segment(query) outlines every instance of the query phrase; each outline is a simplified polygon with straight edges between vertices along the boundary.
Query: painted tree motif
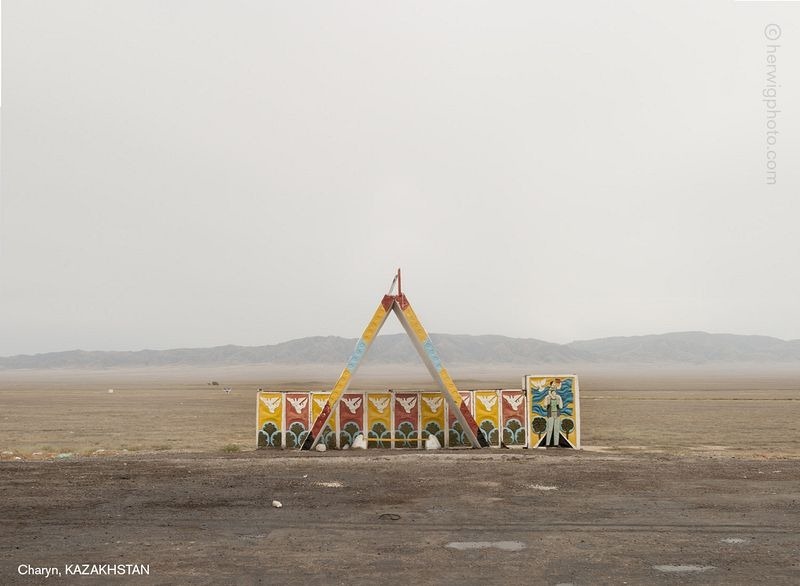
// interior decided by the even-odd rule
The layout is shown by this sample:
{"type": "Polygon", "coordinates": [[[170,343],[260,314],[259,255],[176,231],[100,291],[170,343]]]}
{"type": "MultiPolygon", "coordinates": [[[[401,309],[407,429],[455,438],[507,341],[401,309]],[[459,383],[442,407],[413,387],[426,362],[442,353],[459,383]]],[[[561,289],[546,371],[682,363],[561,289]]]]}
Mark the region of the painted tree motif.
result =
{"type": "Polygon", "coordinates": [[[343,448],[346,445],[351,445],[356,436],[361,433],[361,429],[357,423],[351,421],[346,424],[340,432],[340,443],[343,448]]]}
{"type": "Polygon", "coordinates": [[[432,435],[436,437],[440,444],[440,445],[444,445],[444,432],[436,422],[431,421],[426,425],[425,430],[428,435],[432,435]]]}
{"type": "Polygon", "coordinates": [[[391,433],[382,422],[376,422],[369,431],[368,435],[368,439],[371,439],[375,447],[382,448],[387,448],[391,445],[389,441],[391,438],[391,433]]]}
{"type": "Polygon", "coordinates": [[[395,443],[396,447],[417,447],[418,432],[410,422],[403,422],[398,427],[396,431],[396,439],[400,440],[402,441],[395,443]]]}
{"type": "Polygon", "coordinates": [[[518,419],[508,419],[503,430],[503,443],[507,445],[523,445],[525,442],[525,430],[523,425],[518,419]]]}
{"type": "Polygon", "coordinates": [[[531,423],[532,428],[535,433],[541,438],[545,431],[547,426],[547,420],[543,417],[534,417],[531,423]]]}
{"type": "Polygon", "coordinates": [[[469,442],[465,433],[464,432],[460,422],[455,422],[449,430],[448,436],[449,438],[449,446],[458,446],[467,445],[469,442]]]}
{"type": "Polygon", "coordinates": [[[299,447],[304,442],[308,432],[303,424],[295,421],[286,432],[286,445],[290,448],[299,447]]]}
{"type": "Polygon", "coordinates": [[[498,431],[494,424],[491,420],[483,420],[480,424],[479,428],[490,445],[498,445],[498,431]]]}
{"type": "Polygon", "coordinates": [[[330,426],[326,425],[322,432],[322,437],[321,442],[325,444],[326,448],[331,449],[336,449],[336,434],[330,426]]]}
{"type": "Polygon", "coordinates": [[[258,447],[264,448],[271,447],[281,447],[281,430],[272,422],[266,422],[263,426],[258,435],[258,447]]]}

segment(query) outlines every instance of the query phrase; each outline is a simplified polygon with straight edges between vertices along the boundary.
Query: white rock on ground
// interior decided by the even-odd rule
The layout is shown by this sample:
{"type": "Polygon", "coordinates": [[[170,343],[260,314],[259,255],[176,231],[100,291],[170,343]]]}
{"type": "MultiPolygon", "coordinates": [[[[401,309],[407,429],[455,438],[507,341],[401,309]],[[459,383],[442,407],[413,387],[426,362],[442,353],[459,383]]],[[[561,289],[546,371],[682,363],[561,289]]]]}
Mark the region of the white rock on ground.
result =
{"type": "Polygon", "coordinates": [[[425,442],[425,450],[433,450],[440,449],[441,445],[438,439],[435,435],[429,435],[425,442]]]}
{"type": "Polygon", "coordinates": [[[282,508],[282,506],[283,506],[281,502],[277,500],[273,500],[272,502],[272,506],[275,508],[282,508]]]}
{"type": "Polygon", "coordinates": [[[320,452],[324,452],[326,451],[326,447],[325,444],[320,443],[316,445],[316,451],[320,452]]]}
{"type": "Polygon", "coordinates": [[[359,434],[354,439],[352,443],[352,449],[367,449],[367,442],[365,437],[363,434],[359,434]]]}

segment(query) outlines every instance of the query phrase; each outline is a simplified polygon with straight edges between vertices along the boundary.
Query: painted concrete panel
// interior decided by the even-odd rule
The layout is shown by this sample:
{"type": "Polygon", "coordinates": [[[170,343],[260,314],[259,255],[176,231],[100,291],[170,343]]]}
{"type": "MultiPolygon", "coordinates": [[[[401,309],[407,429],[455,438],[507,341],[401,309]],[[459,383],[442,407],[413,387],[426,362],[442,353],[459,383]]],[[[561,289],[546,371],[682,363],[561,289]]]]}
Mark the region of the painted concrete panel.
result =
{"type": "MultiPolygon", "coordinates": [[[[580,447],[578,380],[574,375],[525,376],[523,389],[459,391],[459,399],[478,424],[481,433],[491,447],[534,447],[558,444],[563,447],[580,447]]],[[[421,449],[428,434],[435,434],[442,447],[470,447],[471,443],[441,392],[427,391],[367,391],[344,393],[323,430],[326,448],[340,448],[351,444],[357,435],[364,434],[370,448],[421,449]]],[[[257,397],[257,447],[262,448],[296,448],[302,445],[312,424],[328,404],[330,393],[303,391],[261,391],[257,397]]]]}
{"type": "Polygon", "coordinates": [[[577,375],[531,375],[524,378],[524,383],[528,398],[529,434],[529,447],[580,447],[579,388],[577,375]]]}
{"type": "Polygon", "coordinates": [[[290,448],[296,448],[300,446],[308,433],[310,425],[310,403],[311,401],[309,392],[290,392],[285,394],[285,426],[286,431],[285,438],[285,447],[290,448]]]}
{"type": "Polygon", "coordinates": [[[392,394],[387,392],[380,393],[367,393],[367,428],[368,432],[367,437],[369,447],[384,448],[390,448],[392,436],[392,394]]]}
{"type": "MultiPolygon", "coordinates": [[[[448,409],[448,424],[447,447],[469,447],[470,443],[461,425],[457,420],[455,414],[448,409]]],[[[462,403],[466,405],[470,412],[474,415],[472,391],[459,391],[462,403]]]]}
{"type": "MultiPolygon", "coordinates": [[[[321,441],[325,444],[327,448],[332,449],[338,447],[338,441],[335,417],[331,417],[322,429],[321,433],[322,437],[321,441]]],[[[311,393],[311,411],[312,421],[315,421],[326,406],[331,393],[311,393]]]]}
{"type": "Polygon", "coordinates": [[[258,399],[258,447],[263,448],[278,448],[282,447],[283,432],[284,427],[283,422],[283,411],[284,403],[282,393],[276,392],[270,393],[260,393],[258,399]]]}
{"type": "Polygon", "coordinates": [[[505,446],[512,447],[525,447],[527,444],[527,435],[526,412],[527,405],[526,394],[518,389],[507,389],[500,391],[501,401],[501,417],[502,439],[505,446]]]}
{"type": "Polygon", "coordinates": [[[480,431],[484,436],[491,447],[499,447],[501,439],[500,432],[500,410],[499,391],[493,390],[477,390],[473,392],[474,402],[474,417],[480,431]]]}
{"type": "Polygon", "coordinates": [[[419,392],[399,392],[394,394],[394,423],[393,427],[394,431],[394,447],[399,448],[415,448],[420,447],[419,418],[419,392]]]}
{"type": "Polygon", "coordinates": [[[445,416],[446,404],[441,393],[428,392],[430,393],[420,393],[420,403],[421,421],[420,425],[422,440],[426,439],[429,434],[435,435],[441,445],[445,446],[445,416]]]}
{"type": "Polygon", "coordinates": [[[338,407],[340,447],[347,445],[351,445],[357,435],[362,434],[366,436],[365,427],[365,397],[363,393],[348,393],[344,394],[338,407]]]}

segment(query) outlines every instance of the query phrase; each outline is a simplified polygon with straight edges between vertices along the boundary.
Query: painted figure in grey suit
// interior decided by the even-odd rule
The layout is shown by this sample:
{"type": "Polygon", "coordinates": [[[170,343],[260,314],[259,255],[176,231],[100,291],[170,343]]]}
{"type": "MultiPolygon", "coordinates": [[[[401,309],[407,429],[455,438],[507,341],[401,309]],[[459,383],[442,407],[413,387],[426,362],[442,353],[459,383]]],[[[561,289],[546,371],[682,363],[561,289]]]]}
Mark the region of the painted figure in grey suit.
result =
{"type": "Polygon", "coordinates": [[[561,380],[556,378],[549,388],[548,393],[543,401],[547,415],[546,419],[545,442],[545,446],[551,445],[554,446],[559,446],[561,421],[560,420],[563,407],[563,401],[558,392],[561,387],[561,380]]]}

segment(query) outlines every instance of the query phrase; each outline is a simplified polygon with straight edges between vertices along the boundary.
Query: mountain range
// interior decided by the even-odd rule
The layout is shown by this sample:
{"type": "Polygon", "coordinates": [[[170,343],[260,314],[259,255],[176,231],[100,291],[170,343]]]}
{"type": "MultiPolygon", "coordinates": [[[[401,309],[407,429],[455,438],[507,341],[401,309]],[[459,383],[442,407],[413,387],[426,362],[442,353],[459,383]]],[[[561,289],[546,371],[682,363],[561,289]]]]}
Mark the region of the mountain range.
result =
{"type": "MultiPolygon", "coordinates": [[[[445,364],[566,364],[571,363],[686,364],[733,363],[743,362],[758,363],[769,362],[800,363],[800,340],[787,341],[766,336],[680,332],[655,335],[604,338],[557,344],[530,338],[514,338],[497,335],[468,335],[432,334],[431,338],[445,364]]],[[[90,351],[78,350],[6,357],[0,357],[0,369],[43,369],[62,368],[95,369],[126,367],[237,365],[246,364],[344,364],[355,346],[356,338],[314,336],[266,346],[244,346],[230,345],[207,348],[127,351],[90,351]]],[[[405,334],[378,336],[369,352],[368,362],[380,364],[398,364],[418,362],[419,358],[405,334]]]]}

